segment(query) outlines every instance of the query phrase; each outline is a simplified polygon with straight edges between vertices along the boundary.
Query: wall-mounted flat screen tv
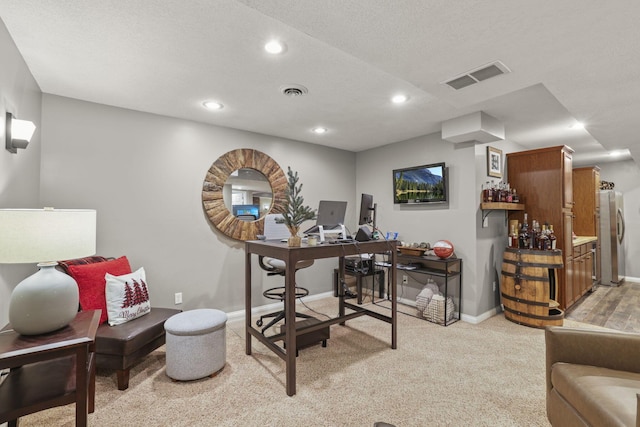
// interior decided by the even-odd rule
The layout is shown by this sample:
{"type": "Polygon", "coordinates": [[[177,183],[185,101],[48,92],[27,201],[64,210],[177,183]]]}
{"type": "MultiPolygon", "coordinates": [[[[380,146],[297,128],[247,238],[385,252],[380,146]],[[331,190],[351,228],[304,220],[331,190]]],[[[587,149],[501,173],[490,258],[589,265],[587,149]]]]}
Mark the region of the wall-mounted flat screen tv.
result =
{"type": "Polygon", "coordinates": [[[424,203],[446,203],[448,191],[445,162],[437,163],[394,170],[393,174],[394,194],[393,199],[395,204],[424,203]]]}

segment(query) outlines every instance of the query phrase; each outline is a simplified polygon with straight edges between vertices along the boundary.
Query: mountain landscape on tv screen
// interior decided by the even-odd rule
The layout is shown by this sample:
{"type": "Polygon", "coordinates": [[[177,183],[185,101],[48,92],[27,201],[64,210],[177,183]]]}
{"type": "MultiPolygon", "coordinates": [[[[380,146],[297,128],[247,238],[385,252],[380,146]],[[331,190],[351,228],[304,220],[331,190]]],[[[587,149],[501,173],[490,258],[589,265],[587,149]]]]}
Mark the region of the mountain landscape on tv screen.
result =
{"type": "Polygon", "coordinates": [[[442,177],[431,173],[428,169],[415,169],[417,170],[404,171],[402,174],[403,180],[415,182],[421,184],[421,183],[433,185],[437,185],[442,181],[442,177]]]}
{"type": "Polygon", "coordinates": [[[417,203],[440,202],[446,201],[446,191],[444,177],[431,172],[428,167],[418,167],[409,169],[394,171],[394,184],[395,188],[394,203],[417,203]]]}

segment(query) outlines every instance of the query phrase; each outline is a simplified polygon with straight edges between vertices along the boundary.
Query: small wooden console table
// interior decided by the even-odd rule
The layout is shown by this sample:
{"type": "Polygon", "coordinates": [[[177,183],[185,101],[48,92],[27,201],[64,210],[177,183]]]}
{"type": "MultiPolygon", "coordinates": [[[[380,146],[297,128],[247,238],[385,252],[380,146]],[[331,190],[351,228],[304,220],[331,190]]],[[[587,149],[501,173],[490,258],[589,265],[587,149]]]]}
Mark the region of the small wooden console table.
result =
{"type": "Polygon", "coordinates": [[[18,334],[8,325],[0,331],[0,369],[11,368],[8,376],[0,386],[0,424],[8,421],[9,427],[17,426],[19,417],[43,410],[72,403],[76,403],[76,426],[87,426],[89,413],[94,409],[95,382],[94,343],[95,334],[99,324],[100,310],[93,310],[79,313],[71,323],[60,330],[45,334],[28,336],[18,334]]]}
{"type": "Polygon", "coordinates": [[[286,362],[286,395],[293,396],[296,392],[296,337],[301,334],[315,331],[337,323],[344,325],[346,321],[363,315],[368,315],[391,324],[391,349],[397,349],[397,289],[395,269],[397,241],[373,240],[368,242],[328,243],[310,247],[304,242],[301,247],[288,247],[287,243],[276,241],[247,241],[245,247],[245,299],[246,321],[246,354],[251,355],[251,337],[254,337],[286,362]],[[305,327],[296,329],[295,308],[295,268],[297,261],[337,257],[339,261],[339,277],[344,278],[345,256],[362,254],[366,253],[390,253],[392,269],[390,288],[392,302],[391,317],[367,309],[361,306],[351,304],[345,301],[343,288],[339,286],[339,312],[337,317],[305,327]],[[282,260],[286,263],[285,282],[286,297],[285,302],[285,332],[267,337],[252,326],[251,318],[252,282],[252,267],[251,258],[253,254],[282,260]],[[277,345],[277,341],[284,341],[284,347],[277,345]],[[352,312],[345,314],[345,308],[349,308],[352,312]]]}

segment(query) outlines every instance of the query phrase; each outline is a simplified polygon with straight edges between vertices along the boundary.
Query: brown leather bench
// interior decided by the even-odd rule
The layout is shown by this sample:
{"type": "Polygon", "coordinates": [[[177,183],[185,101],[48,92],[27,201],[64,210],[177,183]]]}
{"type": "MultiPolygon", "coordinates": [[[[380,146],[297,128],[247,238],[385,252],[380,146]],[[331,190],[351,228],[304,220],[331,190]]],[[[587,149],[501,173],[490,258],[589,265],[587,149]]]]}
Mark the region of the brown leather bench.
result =
{"type": "MultiPolygon", "coordinates": [[[[107,323],[103,323],[98,327],[95,338],[96,367],[104,369],[115,369],[117,374],[117,385],[119,390],[125,390],[129,387],[130,368],[141,359],[156,349],[165,344],[165,335],[164,322],[172,316],[183,311],[178,309],[151,307],[150,312],[142,316],[118,325],[111,326],[107,323]]],[[[63,261],[59,261],[58,269],[70,275],[69,267],[75,265],[84,265],[102,262],[115,259],[98,256],[92,256],[84,258],[63,261]]]]}
{"type": "Polygon", "coordinates": [[[170,317],[182,311],[176,309],[152,307],[151,311],[147,314],[131,321],[115,326],[110,326],[106,323],[100,325],[97,331],[95,340],[96,352],[96,367],[107,369],[115,369],[117,373],[117,385],[119,390],[126,390],[129,385],[130,368],[142,358],[161,346],[165,344],[165,337],[164,322],[170,317]]]}

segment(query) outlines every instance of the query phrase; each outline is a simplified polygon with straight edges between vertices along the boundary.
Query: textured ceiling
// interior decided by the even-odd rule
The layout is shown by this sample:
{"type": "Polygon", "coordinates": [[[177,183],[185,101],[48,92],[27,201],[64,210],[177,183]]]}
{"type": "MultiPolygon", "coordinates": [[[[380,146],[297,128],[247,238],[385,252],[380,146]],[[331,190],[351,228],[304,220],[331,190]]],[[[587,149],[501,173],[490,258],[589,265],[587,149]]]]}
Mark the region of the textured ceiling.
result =
{"type": "Polygon", "coordinates": [[[1,0],[0,15],[43,92],[94,102],[358,151],[440,131],[442,122],[480,109],[504,122],[507,138],[530,148],[566,144],[576,150],[575,160],[587,163],[606,161],[606,150],[629,149],[636,162],[640,157],[640,29],[640,2],[629,0],[602,2],[578,0],[494,0],[482,2],[475,0],[440,1],[434,0],[135,0],[1,0]],[[457,91],[441,82],[496,60],[502,61],[512,72],[457,91]],[[287,50],[284,55],[270,56],[261,47],[273,36],[286,42],[287,50]],[[280,87],[293,84],[305,85],[309,92],[306,96],[285,97],[280,87]],[[200,105],[207,99],[219,99],[226,107],[217,113],[204,110],[200,105]],[[405,105],[392,105],[388,98],[399,91],[411,96],[405,105]],[[320,124],[330,130],[324,135],[314,135],[309,129],[320,124]],[[584,131],[569,128],[576,120],[587,122],[584,131]]]}

